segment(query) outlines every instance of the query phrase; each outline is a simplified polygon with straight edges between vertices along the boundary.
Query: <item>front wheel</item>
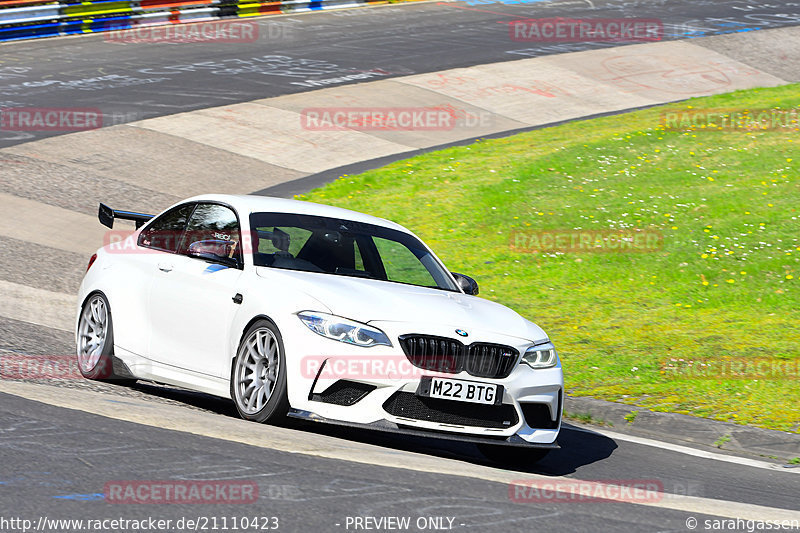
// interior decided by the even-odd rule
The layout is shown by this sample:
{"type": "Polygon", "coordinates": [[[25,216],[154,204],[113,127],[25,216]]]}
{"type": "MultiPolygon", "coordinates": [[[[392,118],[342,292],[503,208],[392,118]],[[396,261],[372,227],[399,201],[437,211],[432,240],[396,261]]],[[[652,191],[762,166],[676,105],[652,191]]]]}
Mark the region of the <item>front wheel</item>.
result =
{"type": "Polygon", "coordinates": [[[232,366],[231,385],[231,396],[241,417],[248,420],[259,422],[276,422],[282,420],[289,410],[289,405],[287,391],[286,362],[282,338],[276,326],[267,320],[258,320],[246,331],[232,366]]]}

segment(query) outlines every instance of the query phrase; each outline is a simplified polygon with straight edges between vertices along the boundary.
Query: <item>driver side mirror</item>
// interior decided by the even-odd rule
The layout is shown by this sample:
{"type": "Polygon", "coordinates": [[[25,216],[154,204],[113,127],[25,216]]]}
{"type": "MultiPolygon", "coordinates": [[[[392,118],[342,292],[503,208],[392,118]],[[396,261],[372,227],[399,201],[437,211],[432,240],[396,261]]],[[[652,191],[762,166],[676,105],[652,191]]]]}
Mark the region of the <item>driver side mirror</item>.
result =
{"type": "Polygon", "coordinates": [[[452,274],[457,282],[459,286],[466,294],[473,295],[479,295],[479,288],[477,282],[472,278],[468,276],[461,274],[453,272],[452,274]]]}

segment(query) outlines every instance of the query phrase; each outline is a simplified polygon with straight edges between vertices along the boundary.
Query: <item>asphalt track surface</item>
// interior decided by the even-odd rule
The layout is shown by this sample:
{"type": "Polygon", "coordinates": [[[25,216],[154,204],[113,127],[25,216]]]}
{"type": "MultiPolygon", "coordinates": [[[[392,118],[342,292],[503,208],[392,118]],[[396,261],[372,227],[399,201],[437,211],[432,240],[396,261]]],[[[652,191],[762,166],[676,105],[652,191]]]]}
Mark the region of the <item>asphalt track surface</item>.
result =
{"type": "MultiPolygon", "coordinates": [[[[154,43],[118,42],[105,34],[0,44],[0,108],[36,107],[41,108],[64,107],[101,109],[105,127],[153,117],[363,81],[619,45],[625,43],[542,43],[514,41],[508,31],[511,21],[556,17],[612,19],[617,18],[659,19],[663,24],[665,41],[797,25],[800,21],[800,2],[688,0],[578,0],[524,2],[513,4],[475,2],[431,2],[258,19],[254,42],[154,43]],[[364,73],[367,77],[343,82],[335,80],[364,73]]],[[[30,141],[55,133],[0,131],[0,148],[30,141]]],[[[779,63],[782,51],[775,50],[775,61],[779,63]]]]}
{"type": "MultiPolygon", "coordinates": [[[[623,503],[513,503],[507,484],[415,470],[411,455],[405,468],[390,468],[290,453],[121,421],[0,393],[0,518],[89,518],[168,519],[235,516],[278,517],[281,531],[347,531],[347,516],[398,516],[454,518],[453,529],[496,531],[689,531],[686,519],[704,520],[714,518],[677,510],[623,503]],[[107,481],[139,479],[231,479],[255,480],[259,486],[260,501],[253,505],[114,505],[101,497],[107,481]]],[[[320,88],[313,83],[371,71],[375,79],[587,49],[611,44],[536,44],[511,41],[506,23],[514,19],[564,16],[601,18],[632,17],[663,19],[669,40],[798,24],[800,4],[791,2],[633,1],[571,1],[513,4],[428,3],[257,20],[260,39],[253,43],[213,44],[124,44],[109,42],[101,35],[0,45],[0,107],[98,107],[104,111],[106,125],[320,88]]],[[[659,480],[666,492],[730,502],[730,515],[743,504],[798,511],[800,475],[706,459],[607,437],[568,426],[560,438],[561,449],[553,452],[536,467],[518,472],[590,480],[659,480]]],[[[422,453],[459,466],[485,463],[474,447],[322,427],[301,426],[294,429],[303,441],[324,436],[381,448],[392,454],[422,453]]],[[[142,383],[132,388],[73,383],[108,394],[124,410],[127,396],[203,411],[209,423],[234,417],[230,402],[142,383]]],[[[64,332],[0,317],[0,349],[7,352],[64,354],[74,352],[73,340],[64,332]]],[[[0,132],[0,147],[41,139],[42,132],[0,132]]],[[[30,273],[58,280],[58,269],[74,267],[51,265],[30,273]]],[[[747,524],[715,530],[747,531],[747,524]]],[[[74,531],[75,527],[50,527],[51,531],[74,531]]],[[[36,249],[26,248],[27,257],[34,261],[36,249]]],[[[0,521],[0,531],[18,531],[6,525],[0,521]]]]}
{"type": "MultiPolygon", "coordinates": [[[[0,432],[0,454],[3,460],[2,486],[5,516],[25,517],[35,522],[41,517],[65,519],[148,518],[168,519],[235,516],[278,517],[281,531],[347,531],[347,516],[409,516],[414,524],[419,517],[453,517],[453,531],[577,531],[618,532],[687,531],[686,520],[691,516],[702,521],[714,517],[622,503],[512,502],[507,485],[482,480],[359,464],[283,452],[117,421],[77,411],[48,406],[0,393],[4,431],[0,432]],[[124,480],[155,480],[237,479],[259,484],[259,503],[250,505],[198,504],[145,505],[107,503],[103,498],[105,483],[124,480]]],[[[531,472],[548,475],[598,480],[619,479],[621,471],[629,479],[659,479],[667,494],[685,494],[736,501],[790,509],[796,508],[797,476],[705,461],[668,452],[655,454],[648,447],[616,442],[601,436],[566,428],[562,436],[563,449],[555,452],[531,472]]],[[[468,446],[443,451],[432,442],[386,440],[352,431],[303,429],[309,438],[326,433],[351,440],[375,443],[402,453],[406,450],[451,457],[465,463],[480,462],[477,453],[468,446]]],[[[188,394],[176,395],[182,402],[220,411],[229,410],[228,404],[188,394]]],[[[521,481],[530,473],[522,469],[517,475],[521,481]]],[[[209,421],[227,414],[209,414],[209,421]]],[[[412,527],[408,531],[431,530],[412,527]]]]}

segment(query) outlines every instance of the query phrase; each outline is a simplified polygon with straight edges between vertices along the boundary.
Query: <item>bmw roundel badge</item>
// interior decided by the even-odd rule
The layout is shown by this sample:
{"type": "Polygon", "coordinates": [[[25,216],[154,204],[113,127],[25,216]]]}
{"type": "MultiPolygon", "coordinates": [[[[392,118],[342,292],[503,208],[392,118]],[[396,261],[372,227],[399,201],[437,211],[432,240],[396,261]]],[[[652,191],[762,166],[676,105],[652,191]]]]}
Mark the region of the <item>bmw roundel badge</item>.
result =
{"type": "Polygon", "coordinates": [[[467,337],[468,335],[467,331],[466,331],[462,329],[456,329],[455,331],[458,335],[463,337],[467,337]]]}

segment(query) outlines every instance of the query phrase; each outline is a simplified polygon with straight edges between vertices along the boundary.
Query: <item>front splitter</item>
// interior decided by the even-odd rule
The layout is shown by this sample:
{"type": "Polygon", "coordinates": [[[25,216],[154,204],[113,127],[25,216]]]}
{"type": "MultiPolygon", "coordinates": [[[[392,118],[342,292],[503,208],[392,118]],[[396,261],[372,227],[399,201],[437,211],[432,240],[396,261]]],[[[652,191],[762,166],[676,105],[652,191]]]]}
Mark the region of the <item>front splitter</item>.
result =
{"type": "Polygon", "coordinates": [[[329,419],[308,411],[293,409],[289,409],[288,417],[312,422],[397,434],[441,440],[462,442],[478,444],[489,444],[522,448],[553,449],[560,449],[557,441],[549,444],[539,443],[529,443],[516,434],[509,437],[481,437],[451,433],[433,430],[424,430],[402,426],[392,422],[384,420],[372,423],[356,423],[329,419]]]}

